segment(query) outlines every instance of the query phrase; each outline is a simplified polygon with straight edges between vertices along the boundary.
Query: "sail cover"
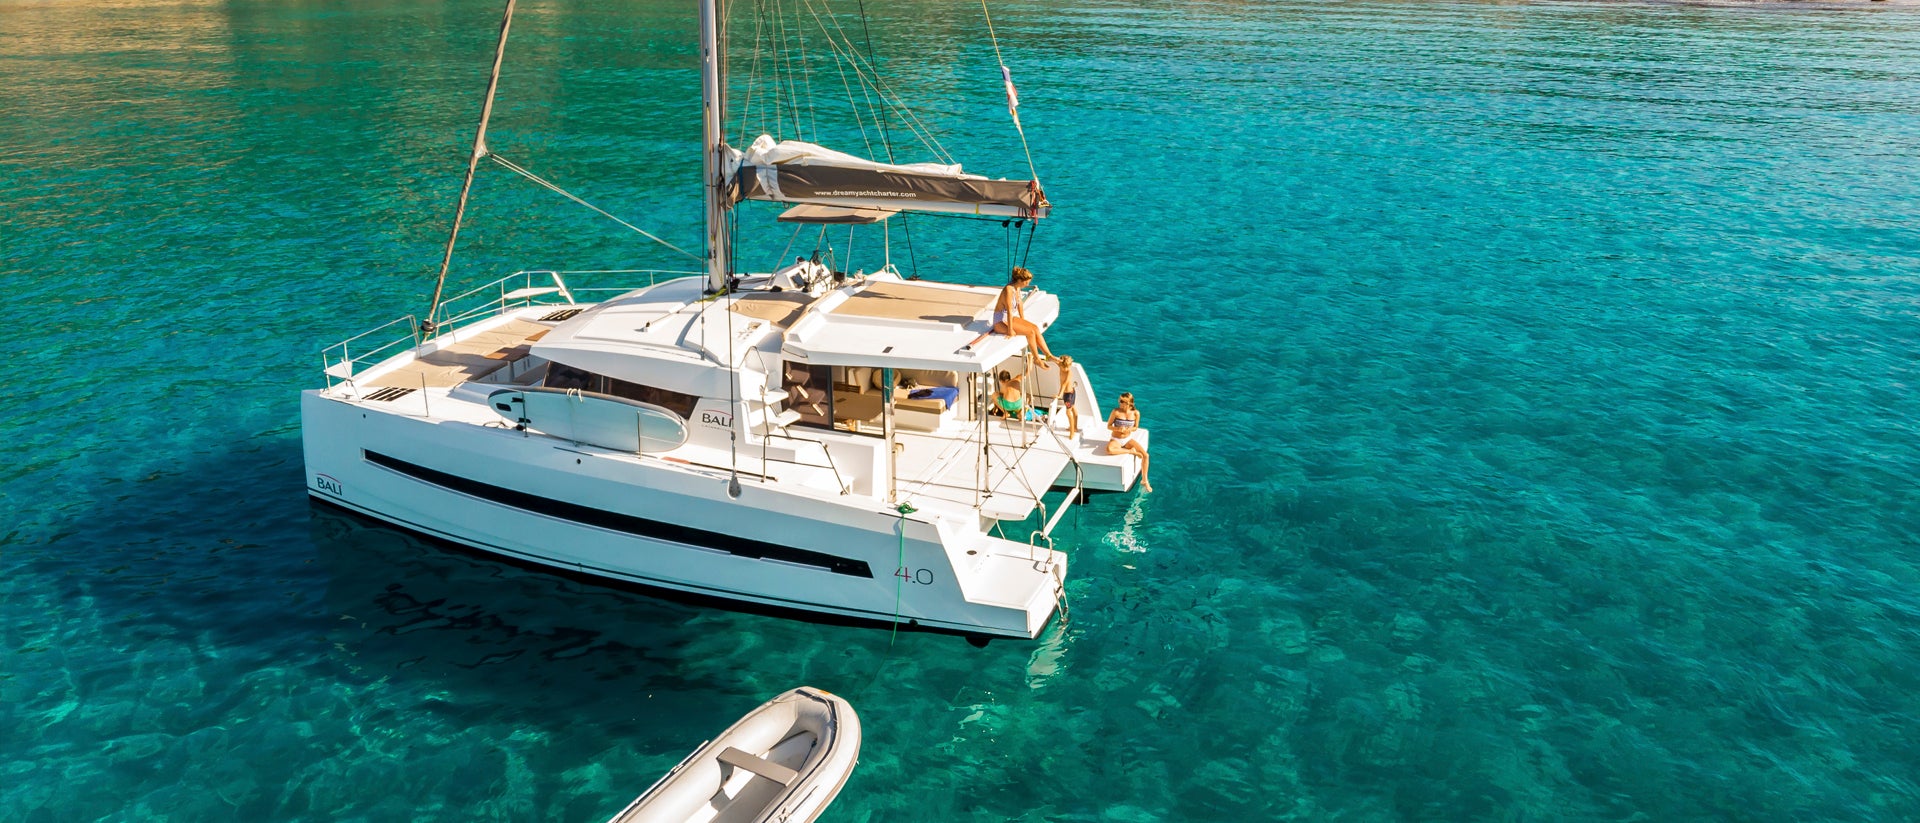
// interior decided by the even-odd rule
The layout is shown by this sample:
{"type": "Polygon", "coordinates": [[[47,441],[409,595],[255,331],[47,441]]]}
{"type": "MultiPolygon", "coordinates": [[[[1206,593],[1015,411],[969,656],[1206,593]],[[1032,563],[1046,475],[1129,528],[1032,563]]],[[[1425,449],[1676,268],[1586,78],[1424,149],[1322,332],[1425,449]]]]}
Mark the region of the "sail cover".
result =
{"type": "Polygon", "coordinates": [[[1036,181],[999,180],[963,173],[960,166],[929,163],[894,165],[875,162],[801,141],[776,141],[763,134],[744,152],[728,148],[733,201],[756,200],[864,208],[942,212],[1018,218],[1046,217],[1050,207],[1036,181]]]}

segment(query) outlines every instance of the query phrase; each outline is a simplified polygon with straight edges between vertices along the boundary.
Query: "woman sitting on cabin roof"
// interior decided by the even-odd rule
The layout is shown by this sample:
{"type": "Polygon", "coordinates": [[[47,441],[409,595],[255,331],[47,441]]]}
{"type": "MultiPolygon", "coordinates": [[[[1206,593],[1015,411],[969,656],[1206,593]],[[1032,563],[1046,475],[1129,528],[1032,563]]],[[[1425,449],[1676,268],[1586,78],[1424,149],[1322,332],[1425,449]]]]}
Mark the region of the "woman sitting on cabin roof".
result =
{"type": "MultiPolygon", "coordinates": [[[[1024,267],[1014,267],[1010,275],[1009,282],[1001,290],[996,302],[990,332],[1009,336],[1020,335],[1027,339],[1030,352],[1036,352],[1047,360],[1055,359],[1036,324],[1026,318],[1022,290],[1030,286],[1033,279],[1032,273],[1024,267]]],[[[980,338],[976,338],[974,343],[978,343],[980,338]]]]}

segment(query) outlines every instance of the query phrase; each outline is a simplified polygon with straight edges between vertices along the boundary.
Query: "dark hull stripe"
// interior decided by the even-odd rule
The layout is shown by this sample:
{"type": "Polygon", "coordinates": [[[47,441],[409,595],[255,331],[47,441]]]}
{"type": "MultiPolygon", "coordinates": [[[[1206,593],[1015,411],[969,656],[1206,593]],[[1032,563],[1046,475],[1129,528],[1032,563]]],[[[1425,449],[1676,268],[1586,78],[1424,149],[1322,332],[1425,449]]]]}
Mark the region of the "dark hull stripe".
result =
{"type": "Polygon", "coordinates": [[[430,484],[492,502],[541,515],[647,538],[701,547],[747,558],[773,560],[815,567],[838,574],[873,579],[871,568],[867,562],[589,507],[483,483],[432,469],[372,451],[363,451],[368,462],[430,484]]]}
{"type": "Polygon", "coordinates": [[[737,593],[689,584],[658,581],[628,573],[594,567],[563,565],[496,546],[477,543],[367,509],[309,490],[311,503],[361,519],[376,527],[397,528],[446,548],[503,562],[517,567],[593,585],[599,585],[689,605],[730,610],[819,624],[905,630],[967,637],[982,646],[986,637],[1024,637],[988,629],[930,623],[862,610],[849,610],[858,614],[824,611],[816,606],[779,598],[751,599],[737,593]]]}

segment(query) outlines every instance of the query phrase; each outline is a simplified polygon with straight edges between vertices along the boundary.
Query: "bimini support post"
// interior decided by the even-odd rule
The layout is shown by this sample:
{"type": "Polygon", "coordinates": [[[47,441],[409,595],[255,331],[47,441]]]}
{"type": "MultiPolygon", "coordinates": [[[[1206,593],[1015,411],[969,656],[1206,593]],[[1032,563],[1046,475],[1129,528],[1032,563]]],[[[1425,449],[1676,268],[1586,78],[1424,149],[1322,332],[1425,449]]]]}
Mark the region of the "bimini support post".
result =
{"type": "Polygon", "coordinates": [[[886,460],[887,472],[887,492],[886,501],[890,504],[897,504],[897,451],[896,432],[894,416],[894,386],[895,374],[892,368],[882,368],[883,437],[887,454],[886,460]]]}

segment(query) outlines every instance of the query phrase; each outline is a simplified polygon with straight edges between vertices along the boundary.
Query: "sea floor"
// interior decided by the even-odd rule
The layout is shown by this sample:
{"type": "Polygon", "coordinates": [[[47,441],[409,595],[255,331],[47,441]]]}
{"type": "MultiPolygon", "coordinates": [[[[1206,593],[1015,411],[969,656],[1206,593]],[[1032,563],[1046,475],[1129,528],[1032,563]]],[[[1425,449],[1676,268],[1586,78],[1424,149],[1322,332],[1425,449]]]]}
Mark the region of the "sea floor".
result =
{"type": "MultiPolygon", "coordinates": [[[[0,3],[0,276],[12,320],[0,329],[12,376],[0,473],[0,820],[605,820],[699,743],[772,694],[806,683],[852,698],[867,730],[861,766],[825,819],[837,821],[1462,820],[1909,820],[1920,818],[1920,505],[1916,345],[1920,338],[1920,14],[1888,4],[1545,2],[1022,2],[991,6],[1034,158],[1057,210],[1021,257],[1066,307],[1049,341],[1087,366],[1103,396],[1134,391],[1153,434],[1155,494],[1099,497],[1067,521],[1071,615],[1030,644],[821,626],[660,602],[462,555],[306,502],[297,392],[321,384],[320,347],[426,305],[498,28],[498,3],[0,3]]],[[[627,0],[590,6],[521,4],[488,145],[648,231],[697,246],[699,211],[691,5],[627,0]]],[[[1025,174],[979,8],[913,0],[865,6],[882,66],[971,172],[1025,174]]],[[[491,166],[481,171],[453,278],[469,286],[519,268],[684,268],[687,261],[491,166]]],[[[994,283],[1010,262],[1002,226],[918,219],[894,238],[893,262],[932,279],[994,283]]],[[[741,258],[771,264],[790,237],[765,211],[741,258]]]]}

